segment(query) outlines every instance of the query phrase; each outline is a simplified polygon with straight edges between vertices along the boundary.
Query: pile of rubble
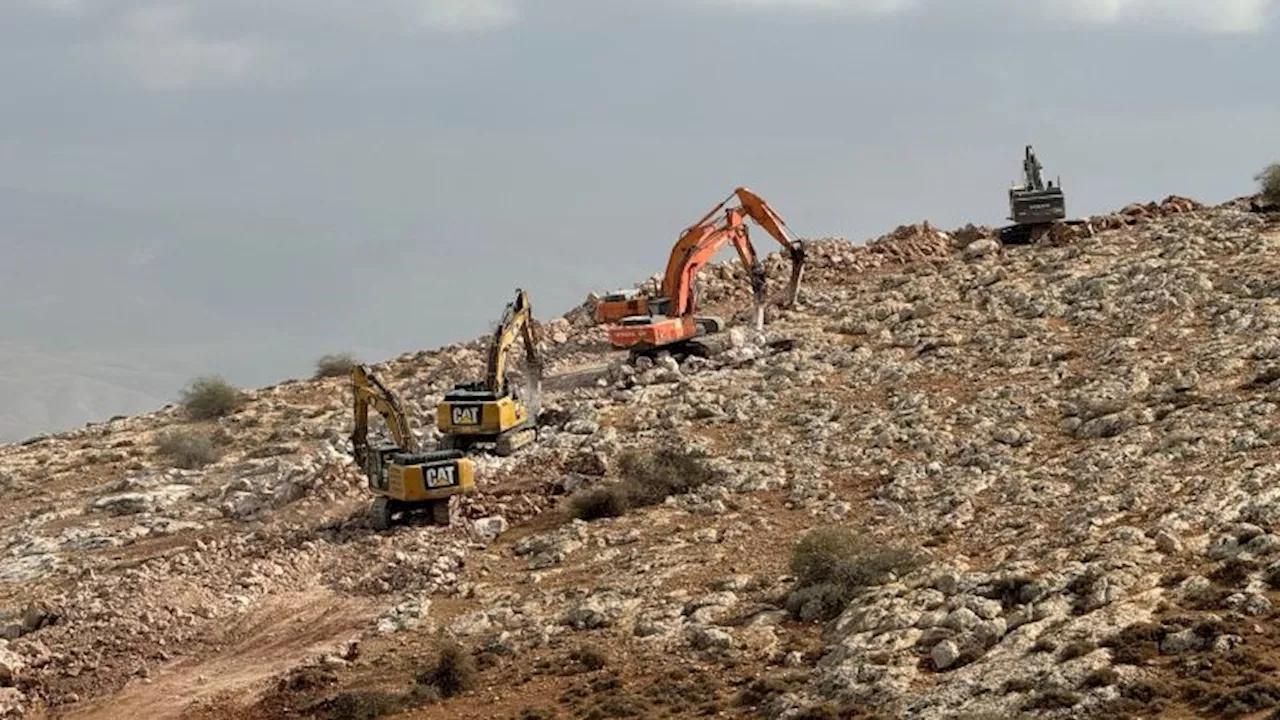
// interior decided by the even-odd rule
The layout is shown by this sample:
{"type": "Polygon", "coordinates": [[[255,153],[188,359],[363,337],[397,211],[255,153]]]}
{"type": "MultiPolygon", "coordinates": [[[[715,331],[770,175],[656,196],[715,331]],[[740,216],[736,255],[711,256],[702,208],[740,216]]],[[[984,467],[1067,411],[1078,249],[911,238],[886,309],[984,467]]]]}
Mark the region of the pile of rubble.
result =
{"type": "MultiPolygon", "coordinates": [[[[698,669],[710,700],[746,686],[740,707],[782,718],[816,706],[873,708],[890,716],[1140,713],[1179,708],[1222,714],[1263,702],[1265,677],[1229,673],[1280,646],[1270,623],[1280,581],[1280,496],[1274,491],[1280,426],[1276,423],[1280,308],[1272,299],[1280,238],[1263,214],[1174,197],[1107,216],[1059,245],[1002,248],[990,228],[907,225],[864,246],[833,239],[813,240],[802,309],[772,312],[764,335],[733,327],[722,356],[626,364],[601,352],[603,334],[585,305],[539,326],[550,368],[563,379],[545,388],[539,443],[509,458],[479,457],[480,494],[459,501],[453,527],[369,528],[364,479],[349,457],[349,391],[343,378],[295,382],[251,392],[245,408],[211,424],[227,438],[223,457],[199,469],[174,469],[155,449],[160,433],[192,427],[172,408],[0,450],[7,505],[0,512],[0,718],[130,696],[155,703],[184,701],[164,680],[236,651],[243,682],[258,682],[320,655],[339,687],[356,688],[404,646],[427,648],[442,631],[491,661],[504,677],[541,677],[550,658],[585,641],[618,649],[611,693],[659,672],[642,661],[650,655],[698,669]],[[573,517],[582,494],[623,483],[620,456],[675,446],[707,467],[706,482],[652,503],[602,517],[573,517]],[[864,552],[838,561],[884,565],[864,585],[798,603],[791,543],[812,526],[855,527],[868,538],[864,552]],[[912,561],[892,564],[873,551],[888,544],[910,549],[912,561]],[[1188,661],[1203,668],[1191,693],[1177,669],[1188,661]],[[291,624],[298,607],[330,620],[291,624]]],[[[441,393],[483,366],[484,338],[374,366],[403,399],[420,440],[433,442],[432,410],[441,393]]],[[[453,717],[494,702],[566,703],[574,674],[550,674],[546,690],[494,682],[484,695],[448,699],[453,717]]],[[[706,271],[701,289],[711,310],[735,311],[745,298],[740,268],[731,262],[706,271]]],[[[790,270],[776,253],[767,260],[773,282],[790,270]]]]}

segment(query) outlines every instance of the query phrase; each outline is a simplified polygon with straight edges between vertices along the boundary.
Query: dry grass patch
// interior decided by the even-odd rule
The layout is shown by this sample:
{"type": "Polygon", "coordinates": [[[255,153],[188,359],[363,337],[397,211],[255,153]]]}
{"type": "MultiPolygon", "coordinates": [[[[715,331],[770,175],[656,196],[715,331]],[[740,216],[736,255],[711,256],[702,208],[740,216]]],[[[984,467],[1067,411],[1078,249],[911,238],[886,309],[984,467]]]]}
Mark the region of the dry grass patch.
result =
{"type": "Polygon", "coordinates": [[[218,461],[223,455],[222,445],[213,433],[191,430],[171,430],[159,436],[156,443],[157,451],[175,467],[185,469],[198,469],[218,461]]]}

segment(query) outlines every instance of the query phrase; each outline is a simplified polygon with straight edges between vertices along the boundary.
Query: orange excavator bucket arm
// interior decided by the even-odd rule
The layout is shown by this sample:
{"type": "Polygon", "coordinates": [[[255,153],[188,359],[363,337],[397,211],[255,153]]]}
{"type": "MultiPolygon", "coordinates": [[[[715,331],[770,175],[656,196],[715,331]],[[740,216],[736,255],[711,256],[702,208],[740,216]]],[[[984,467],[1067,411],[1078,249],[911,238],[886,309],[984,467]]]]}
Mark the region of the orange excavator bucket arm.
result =
{"type": "Polygon", "coordinates": [[[762,227],[785,248],[792,262],[792,273],[784,306],[790,308],[796,305],[806,255],[804,242],[794,238],[780,215],[755,193],[746,187],[737,187],[734,192],[714,207],[695,223],[684,230],[671,250],[657,298],[620,291],[609,295],[597,303],[594,313],[597,322],[617,322],[626,317],[655,314],[678,318],[691,302],[688,297],[682,298],[681,283],[686,295],[692,286],[692,276],[689,270],[691,258],[698,257],[693,270],[694,275],[728,241],[733,241],[740,257],[752,280],[753,290],[757,300],[757,326],[762,325],[765,270],[748,238],[745,218],[749,217],[762,227]],[[736,197],[741,205],[724,209],[736,197]],[[713,246],[708,257],[703,258],[702,253],[713,246]],[[716,220],[723,209],[723,220],[716,220]]]}
{"type": "Polygon", "coordinates": [[[727,242],[732,242],[743,265],[749,272],[758,315],[762,313],[764,299],[765,279],[763,268],[750,241],[747,229],[740,215],[731,211],[727,227],[705,228],[692,242],[684,247],[682,257],[676,258],[678,262],[668,276],[671,303],[667,315],[680,318],[696,311],[693,289],[698,272],[720,251],[727,242]]]}
{"type": "MultiPolygon", "coordinates": [[[[792,263],[792,273],[787,293],[786,307],[793,307],[798,297],[799,287],[804,268],[805,250],[803,241],[794,238],[781,217],[765,200],[746,187],[737,187],[732,194],[713,208],[696,223],[684,231],[671,251],[660,294],[676,305],[676,283],[683,271],[682,266],[712,233],[723,232],[726,225],[733,233],[742,232],[742,240],[734,240],[744,265],[754,278],[757,273],[763,277],[764,272],[746,235],[744,216],[749,217],[762,227],[787,251],[792,263]],[[710,222],[735,196],[742,205],[726,210],[726,222],[719,227],[710,222]]],[[[667,313],[675,315],[681,314],[673,310],[667,313]]]]}
{"type": "Polygon", "coordinates": [[[806,251],[804,242],[795,238],[780,215],[763,199],[746,187],[737,187],[734,192],[742,205],[741,209],[774,238],[786,249],[792,262],[792,271],[785,302],[786,307],[793,307],[797,301],[801,279],[803,274],[806,251]]]}

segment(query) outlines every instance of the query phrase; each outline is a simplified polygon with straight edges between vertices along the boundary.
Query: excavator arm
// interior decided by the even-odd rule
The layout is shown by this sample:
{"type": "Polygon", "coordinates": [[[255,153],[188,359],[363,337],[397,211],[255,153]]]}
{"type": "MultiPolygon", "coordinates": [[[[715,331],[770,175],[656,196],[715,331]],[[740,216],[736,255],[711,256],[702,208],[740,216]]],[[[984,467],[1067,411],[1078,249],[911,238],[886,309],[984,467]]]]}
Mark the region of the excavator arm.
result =
{"type": "Polygon", "coordinates": [[[749,273],[756,307],[757,327],[762,323],[765,283],[763,267],[750,240],[748,231],[740,216],[730,213],[727,227],[707,228],[695,242],[687,247],[674,272],[671,287],[671,303],[668,314],[677,318],[696,312],[696,304],[693,290],[698,272],[714,257],[727,242],[732,242],[740,260],[749,273]]]}
{"type": "MultiPolygon", "coordinates": [[[[754,192],[745,187],[737,187],[733,193],[714,207],[695,223],[684,230],[671,250],[658,297],[632,296],[624,292],[613,293],[601,300],[595,308],[595,319],[600,322],[617,322],[628,316],[657,314],[672,316],[678,315],[677,285],[682,282],[688,284],[686,265],[694,255],[718,239],[726,232],[741,233],[741,242],[735,240],[739,255],[751,276],[758,303],[762,304],[764,269],[747,239],[744,218],[749,217],[762,227],[783,246],[792,262],[792,272],[784,305],[789,308],[796,304],[806,256],[804,242],[794,238],[779,214],[754,192]],[[725,209],[736,196],[741,205],[725,209]],[[722,210],[724,215],[722,220],[715,220],[722,210]]],[[[700,269],[705,260],[697,264],[700,269]]]]}
{"type": "Polygon", "coordinates": [[[398,399],[369,369],[362,365],[354,365],[351,372],[353,394],[354,428],[350,437],[356,462],[363,467],[366,461],[368,446],[368,412],[371,405],[384,419],[395,443],[407,453],[414,453],[418,450],[416,440],[410,431],[406,415],[398,399]]]}
{"type": "Polygon", "coordinates": [[[669,259],[662,288],[663,296],[668,299],[667,316],[681,316],[693,311],[690,293],[696,273],[716,254],[726,241],[732,241],[743,265],[750,275],[756,307],[756,327],[762,326],[765,285],[765,271],[750,240],[745,219],[749,217],[766,230],[787,252],[792,262],[792,272],[785,303],[785,307],[793,307],[797,299],[805,258],[804,242],[792,237],[783,218],[764,200],[747,187],[737,187],[732,194],[682,233],[669,259]],[[713,225],[712,220],[735,196],[741,205],[725,210],[724,221],[713,225]]]}
{"type": "Polygon", "coordinates": [[[501,320],[490,343],[486,382],[486,388],[497,396],[503,396],[506,391],[506,365],[508,353],[518,336],[523,336],[528,364],[541,377],[541,363],[537,349],[530,303],[527,293],[522,289],[517,289],[515,299],[506,306],[501,320]]]}
{"type": "Polygon", "coordinates": [[[748,188],[739,186],[734,192],[741,204],[740,208],[732,209],[730,213],[743,211],[770,234],[787,251],[792,263],[792,271],[786,296],[785,307],[792,308],[797,302],[806,256],[805,242],[794,237],[781,217],[768,203],[748,188]]]}

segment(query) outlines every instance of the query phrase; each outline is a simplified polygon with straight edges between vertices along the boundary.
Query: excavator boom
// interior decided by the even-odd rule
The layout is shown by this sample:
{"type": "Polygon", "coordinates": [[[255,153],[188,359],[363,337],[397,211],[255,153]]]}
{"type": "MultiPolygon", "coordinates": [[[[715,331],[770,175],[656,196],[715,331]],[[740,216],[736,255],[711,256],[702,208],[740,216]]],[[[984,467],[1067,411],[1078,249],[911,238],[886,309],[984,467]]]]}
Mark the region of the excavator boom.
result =
{"type": "Polygon", "coordinates": [[[669,310],[663,315],[628,318],[608,329],[608,336],[612,345],[617,348],[652,349],[682,342],[700,334],[716,332],[720,329],[717,320],[695,318],[696,304],[693,289],[698,272],[708,262],[729,242],[733,243],[744,266],[749,268],[755,303],[755,323],[757,330],[762,329],[765,276],[749,238],[747,228],[739,214],[730,210],[728,227],[708,229],[692,244],[686,246],[673,280],[669,310]]]}
{"type": "Polygon", "coordinates": [[[368,412],[371,405],[385,420],[394,442],[405,452],[413,453],[418,451],[417,441],[409,430],[407,416],[397,398],[369,369],[362,365],[354,365],[351,372],[353,394],[354,428],[350,437],[357,463],[363,466],[366,460],[368,445],[368,412]]]}
{"type": "Polygon", "coordinates": [[[735,193],[747,214],[785,248],[792,263],[792,271],[786,295],[785,307],[794,307],[797,301],[806,255],[806,249],[803,241],[795,238],[780,215],[762,198],[746,187],[738,187],[735,193]]]}
{"type": "Polygon", "coordinates": [[[442,446],[466,450],[476,443],[492,443],[499,456],[509,454],[526,445],[536,437],[536,421],[541,385],[542,368],[528,295],[523,289],[517,289],[515,299],[505,307],[502,317],[491,338],[485,375],[482,381],[460,383],[447,393],[437,407],[436,423],[442,434],[442,446]],[[508,356],[512,346],[520,336],[524,339],[528,367],[532,374],[532,398],[522,398],[519,390],[509,385],[506,377],[508,356]]]}
{"type": "Polygon", "coordinates": [[[505,307],[502,319],[494,333],[489,350],[486,379],[486,386],[489,391],[499,396],[506,393],[506,361],[511,347],[515,342],[518,336],[522,336],[525,342],[526,358],[528,365],[540,375],[541,365],[536,346],[530,303],[527,293],[521,289],[517,289],[515,300],[505,307]]]}
{"type": "MultiPolygon", "coordinates": [[[[717,233],[741,227],[745,237],[744,217],[749,217],[762,227],[785,248],[792,262],[792,272],[784,305],[793,308],[797,300],[804,267],[805,249],[803,241],[793,238],[781,216],[748,187],[737,187],[731,195],[714,207],[694,224],[683,231],[671,251],[657,299],[642,294],[619,291],[607,294],[595,306],[595,320],[604,323],[616,323],[628,317],[650,315],[679,315],[674,306],[678,303],[679,285],[685,278],[689,261],[707,239],[717,233]],[[717,224],[713,219],[724,210],[724,221],[717,224]],[[736,196],[741,205],[725,209],[736,196]]],[[[746,251],[735,241],[744,266],[753,278],[753,288],[758,278],[763,281],[764,271],[753,249],[746,251]]]]}
{"type": "Polygon", "coordinates": [[[740,216],[730,211],[728,227],[708,229],[686,250],[671,275],[672,283],[668,297],[672,300],[667,315],[681,316],[693,313],[697,309],[693,291],[698,272],[721,250],[726,243],[732,242],[740,260],[752,277],[753,295],[758,305],[763,302],[764,278],[756,252],[749,239],[748,231],[740,216]]]}

